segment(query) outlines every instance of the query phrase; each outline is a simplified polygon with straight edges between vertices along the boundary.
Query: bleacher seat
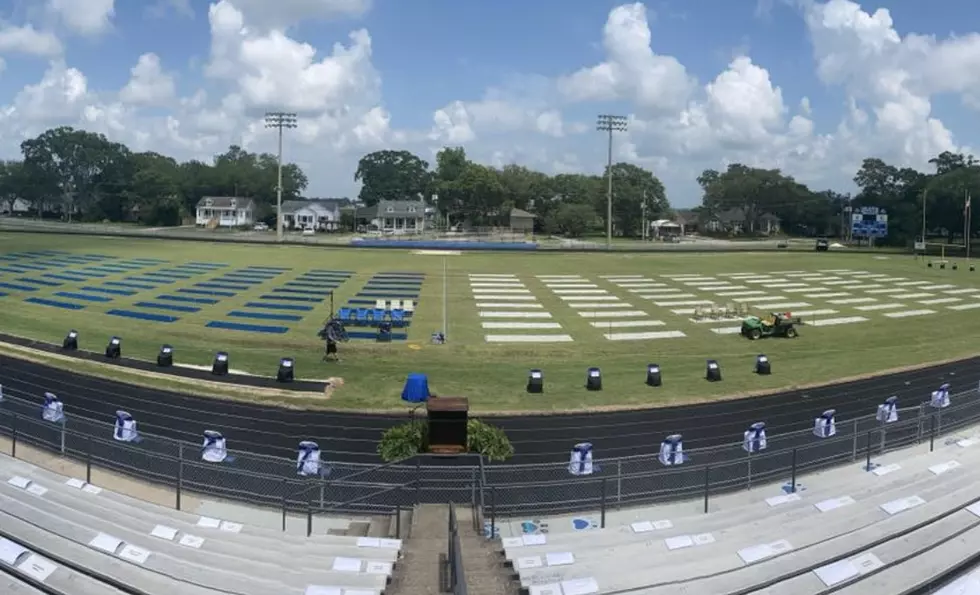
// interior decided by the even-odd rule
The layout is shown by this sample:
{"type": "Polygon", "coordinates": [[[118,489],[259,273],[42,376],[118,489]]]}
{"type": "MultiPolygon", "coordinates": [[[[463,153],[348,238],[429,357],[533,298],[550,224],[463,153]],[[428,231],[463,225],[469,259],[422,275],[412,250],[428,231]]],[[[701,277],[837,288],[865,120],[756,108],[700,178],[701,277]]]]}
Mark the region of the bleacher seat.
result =
{"type": "Polygon", "coordinates": [[[378,309],[386,310],[388,308],[388,304],[386,300],[382,299],[376,299],[375,304],[375,308],[378,309]]]}
{"type": "Polygon", "coordinates": [[[397,328],[403,327],[405,323],[404,311],[400,309],[394,309],[390,311],[391,317],[392,325],[397,328]]]}
{"type": "Polygon", "coordinates": [[[356,314],[356,324],[360,326],[367,326],[369,323],[369,310],[366,308],[358,308],[356,314]]]}

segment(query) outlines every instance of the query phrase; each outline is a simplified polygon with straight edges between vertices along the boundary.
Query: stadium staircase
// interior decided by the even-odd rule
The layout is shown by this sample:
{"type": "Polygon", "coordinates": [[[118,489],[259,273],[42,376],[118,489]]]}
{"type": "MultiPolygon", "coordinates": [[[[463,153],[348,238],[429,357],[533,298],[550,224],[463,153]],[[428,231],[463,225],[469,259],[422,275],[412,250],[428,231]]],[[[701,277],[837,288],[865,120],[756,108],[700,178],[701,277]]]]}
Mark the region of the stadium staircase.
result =
{"type": "MultiPolygon", "coordinates": [[[[447,548],[449,506],[441,504],[423,504],[415,508],[402,556],[385,595],[438,595],[446,592],[447,576],[446,552],[447,548]]],[[[499,542],[486,540],[474,530],[471,508],[457,507],[461,545],[462,563],[465,573],[467,595],[517,595],[519,588],[500,563],[502,553],[499,542]]]]}

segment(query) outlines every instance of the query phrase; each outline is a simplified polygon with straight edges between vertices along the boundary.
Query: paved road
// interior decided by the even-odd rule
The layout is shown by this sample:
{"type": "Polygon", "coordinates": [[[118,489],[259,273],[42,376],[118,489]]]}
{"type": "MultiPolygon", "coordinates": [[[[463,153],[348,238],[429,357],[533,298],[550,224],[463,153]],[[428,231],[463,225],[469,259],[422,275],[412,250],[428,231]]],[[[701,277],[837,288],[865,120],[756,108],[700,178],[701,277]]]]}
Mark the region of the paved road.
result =
{"type": "MultiPolygon", "coordinates": [[[[805,433],[823,410],[836,407],[843,439],[817,449],[808,449],[798,464],[851,457],[853,445],[845,420],[870,414],[886,396],[897,395],[902,407],[918,406],[942,382],[951,382],[954,392],[977,388],[980,377],[980,358],[885,377],[755,398],[642,411],[495,418],[514,442],[517,453],[509,463],[490,469],[491,482],[499,485],[498,502],[516,506],[550,502],[549,509],[580,505],[590,507],[603,496],[644,499],[701,490],[705,471],[682,466],[671,478],[662,475],[663,469],[646,458],[618,465],[614,471],[608,464],[598,476],[568,485],[569,474],[558,466],[545,469],[524,466],[566,462],[572,443],[590,440],[599,458],[656,454],[664,435],[683,432],[687,449],[714,447],[740,441],[742,432],[754,421],[768,422],[771,456],[752,463],[755,477],[790,466],[790,449],[813,444],[816,439],[805,433]],[[604,486],[601,477],[650,472],[658,474],[604,486]],[[532,487],[526,485],[535,482],[563,482],[532,487]]],[[[38,404],[27,410],[9,398],[5,407],[36,417],[44,391],[51,391],[62,399],[73,430],[107,439],[107,428],[82,420],[88,418],[110,424],[119,408],[132,413],[145,433],[197,443],[204,429],[221,430],[232,449],[293,459],[299,440],[318,440],[328,461],[378,464],[375,447],[383,429],[407,419],[408,415],[378,415],[294,411],[190,396],[85,376],[8,357],[0,357],[0,380],[5,394],[38,404]]],[[[739,485],[747,474],[745,456],[737,447],[699,453],[691,464],[714,464],[712,483],[739,485]]],[[[240,464],[253,471],[295,478],[291,462],[250,458],[240,464]]],[[[463,484],[465,478],[449,469],[431,474],[428,490],[437,494],[463,484]]],[[[135,454],[134,468],[172,477],[176,475],[171,465],[135,454]]],[[[363,480],[396,484],[414,479],[412,472],[388,470],[370,473],[363,480]]],[[[247,490],[278,499],[284,489],[295,494],[296,487],[283,488],[257,479],[247,490]]],[[[185,473],[185,482],[221,483],[210,468],[185,473]]],[[[177,456],[173,445],[158,440],[141,445],[141,449],[177,456]]],[[[907,440],[916,433],[912,428],[889,432],[888,442],[907,440]]],[[[55,430],[38,425],[31,431],[51,433],[49,440],[55,444],[55,430]]],[[[67,446],[80,452],[92,447],[78,443],[67,446]]],[[[873,426],[860,427],[862,449],[865,432],[873,426]]],[[[197,452],[188,452],[184,460],[196,460],[197,452]]],[[[234,489],[242,489],[240,476],[234,489]]],[[[358,495],[353,488],[345,497],[358,495]]]]}

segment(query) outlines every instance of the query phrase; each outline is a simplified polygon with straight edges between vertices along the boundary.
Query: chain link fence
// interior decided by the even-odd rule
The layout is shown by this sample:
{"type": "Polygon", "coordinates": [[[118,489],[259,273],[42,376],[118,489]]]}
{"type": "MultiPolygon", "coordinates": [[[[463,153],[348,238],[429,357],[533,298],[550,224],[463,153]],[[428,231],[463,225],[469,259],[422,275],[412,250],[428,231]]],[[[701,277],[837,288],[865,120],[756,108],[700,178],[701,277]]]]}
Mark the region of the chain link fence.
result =
{"type": "Polygon", "coordinates": [[[951,406],[937,410],[927,403],[899,410],[899,421],[883,424],[872,415],[836,421],[836,436],[820,439],[807,430],[769,436],[766,450],[747,454],[741,441],[716,447],[687,450],[687,463],[665,468],[654,453],[595,461],[595,472],[588,476],[571,476],[567,462],[527,465],[487,464],[479,454],[444,457],[425,454],[381,466],[324,460],[321,476],[300,477],[297,460],[232,450],[226,463],[212,463],[201,460],[202,445],[143,433],[139,444],[113,440],[113,424],[69,414],[60,424],[44,421],[40,403],[17,397],[6,397],[0,404],[0,436],[9,438],[11,456],[21,444],[85,464],[87,480],[93,467],[124,474],[172,490],[174,507],[180,510],[183,493],[201,494],[280,509],[285,513],[394,515],[419,503],[470,503],[474,510],[474,528],[492,535],[495,519],[590,510],[605,512],[611,508],[703,497],[706,510],[711,496],[769,482],[784,481],[786,490],[795,491],[799,475],[864,458],[867,465],[886,452],[919,443],[934,441],[980,421],[980,392],[973,390],[953,395],[951,406]]]}

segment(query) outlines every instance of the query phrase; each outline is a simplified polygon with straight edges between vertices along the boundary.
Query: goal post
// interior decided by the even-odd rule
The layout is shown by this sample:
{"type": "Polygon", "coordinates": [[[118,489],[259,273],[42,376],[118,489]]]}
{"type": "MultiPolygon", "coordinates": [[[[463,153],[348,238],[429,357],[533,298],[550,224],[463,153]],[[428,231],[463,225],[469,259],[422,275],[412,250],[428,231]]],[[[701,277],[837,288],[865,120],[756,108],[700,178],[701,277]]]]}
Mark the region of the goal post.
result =
{"type": "Polygon", "coordinates": [[[969,259],[966,244],[935,243],[925,242],[916,242],[915,247],[916,257],[921,257],[930,264],[938,264],[942,265],[949,264],[952,259],[963,260],[965,261],[969,259]]]}

